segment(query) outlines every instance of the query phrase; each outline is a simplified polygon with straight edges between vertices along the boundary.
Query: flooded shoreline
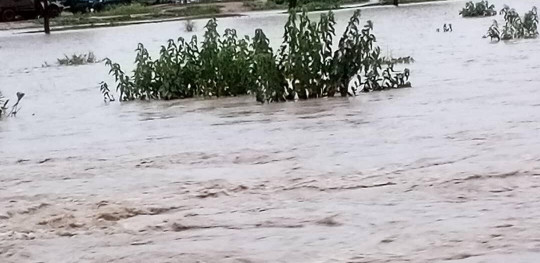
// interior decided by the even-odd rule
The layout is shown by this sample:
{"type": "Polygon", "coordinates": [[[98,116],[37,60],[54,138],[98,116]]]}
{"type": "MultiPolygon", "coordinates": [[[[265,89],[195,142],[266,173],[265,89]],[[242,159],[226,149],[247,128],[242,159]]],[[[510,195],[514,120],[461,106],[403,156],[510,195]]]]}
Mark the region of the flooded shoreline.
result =
{"type": "MultiPolygon", "coordinates": [[[[189,37],[178,23],[101,29],[49,35],[0,36],[0,58],[11,62],[0,69],[0,87],[6,97],[20,90],[27,94],[19,116],[0,121],[0,262],[427,262],[533,262],[540,254],[539,223],[540,147],[539,83],[540,53],[539,38],[494,44],[481,38],[493,19],[463,19],[456,16],[463,2],[364,10],[362,20],[373,20],[380,47],[395,56],[412,56],[412,88],[367,94],[352,98],[332,98],[288,103],[258,104],[250,97],[204,100],[182,100],[157,102],[103,103],[97,84],[106,78],[107,70],[103,65],[40,68],[43,61],[53,62],[64,53],[92,51],[126,65],[133,61],[136,44],[141,41],[154,53],[168,38],[189,37]],[[437,33],[435,29],[445,23],[453,23],[454,33],[437,33]]],[[[220,28],[237,27],[240,35],[251,34],[255,27],[263,28],[274,45],[280,44],[284,16],[271,15],[252,18],[219,19],[220,28]]],[[[344,27],[351,11],[336,11],[338,27],[344,27]]],[[[521,1],[515,4],[520,11],[530,8],[536,1],[521,1]]]]}

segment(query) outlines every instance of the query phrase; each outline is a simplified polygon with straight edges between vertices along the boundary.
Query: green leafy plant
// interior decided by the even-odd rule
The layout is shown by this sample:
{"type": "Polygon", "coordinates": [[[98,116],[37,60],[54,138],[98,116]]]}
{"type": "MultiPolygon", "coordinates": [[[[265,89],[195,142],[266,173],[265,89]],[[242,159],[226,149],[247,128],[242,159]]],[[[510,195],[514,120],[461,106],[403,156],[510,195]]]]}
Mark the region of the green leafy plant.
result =
{"type": "Polygon", "coordinates": [[[539,21],[536,7],[533,7],[530,11],[526,13],[522,19],[516,10],[506,5],[500,12],[504,17],[505,22],[502,28],[503,29],[499,29],[498,21],[494,21],[488,30],[487,35],[484,37],[489,37],[493,40],[506,40],[528,38],[534,38],[538,36],[538,23],[539,21]]]}
{"type": "Polygon", "coordinates": [[[492,41],[495,40],[500,41],[500,31],[498,27],[498,22],[495,20],[493,20],[493,24],[489,27],[487,34],[485,37],[490,37],[492,41]]]}
{"type": "Polygon", "coordinates": [[[408,69],[402,72],[394,70],[393,64],[413,60],[409,57],[394,61],[387,68],[383,69],[384,60],[373,33],[373,24],[370,20],[362,27],[360,23],[360,11],[354,12],[335,50],[332,50],[335,36],[335,21],[333,13],[323,14],[318,22],[311,21],[305,9],[300,15],[291,10],[285,29],[282,43],[277,53],[272,50],[268,39],[262,30],[257,29],[253,38],[247,36],[239,38],[235,29],[226,29],[222,36],[217,30],[217,21],[213,18],[206,24],[204,36],[199,49],[197,38],[193,37],[189,43],[180,37],[177,41],[169,40],[166,46],[162,46],[158,59],[153,60],[144,46],[140,43],[136,50],[135,68],[131,77],[124,72],[119,65],[107,59],[106,63],[110,68],[110,73],[115,79],[121,100],[150,99],[175,99],[195,97],[216,97],[254,94],[258,102],[274,102],[336,96],[354,96],[361,92],[366,92],[405,87],[410,87],[408,69]]]}
{"type": "Polygon", "coordinates": [[[476,3],[474,3],[471,1],[466,3],[465,7],[458,13],[464,17],[477,17],[494,16],[498,13],[497,12],[495,8],[495,5],[491,4],[491,6],[488,1],[484,0],[476,3]]]}
{"type": "Polygon", "coordinates": [[[290,91],[285,77],[270,46],[269,40],[261,29],[257,29],[251,45],[253,57],[252,58],[251,73],[255,78],[254,93],[258,102],[275,102],[286,101],[290,95],[290,91]]]}
{"type": "Polygon", "coordinates": [[[120,94],[120,101],[132,100],[136,98],[132,94],[134,90],[134,84],[131,80],[129,76],[128,76],[122,71],[120,65],[117,63],[113,63],[110,59],[106,58],[106,63],[110,68],[109,74],[113,75],[117,84],[117,90],[120,94]]]}
{"type": "Polygon", "coordinates": [[[115,99],[113,95],[111,93],[109,87],[108,89],[108,84],[104,82],[101,82],[100,85],[100,90],[103,96],[104,100],[104,102],[108,102],[115,101],[115,99]]]}

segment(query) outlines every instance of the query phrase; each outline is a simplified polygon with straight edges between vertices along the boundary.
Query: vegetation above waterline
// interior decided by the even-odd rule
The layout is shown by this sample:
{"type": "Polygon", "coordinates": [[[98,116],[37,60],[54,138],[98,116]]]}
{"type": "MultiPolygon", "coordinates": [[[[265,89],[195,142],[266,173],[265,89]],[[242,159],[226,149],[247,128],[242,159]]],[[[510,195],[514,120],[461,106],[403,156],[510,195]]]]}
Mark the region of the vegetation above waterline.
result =
{"type": "Polygon", "coordinates": [[[471,1],[466,3],[465,7],[458,13],[464,17],[479,17],[494,16],[498,13],[497,12],[495,8],[495,5],[491,4],[491,6],[488,1],[484,0],[481,1],[476,3],[474,3],[471,1]]]}
{"type": "Polygon", "coordinates": [[[488,30],[487,37],[489,37],[493,40],[506,40],[528,38],[534,38],[538,36],[538,24],[539,20],[536,7],[534,7],[521,18],[515,9],[505,6],[499,13],[504,14],[504,18],[505,22],[503,27],[500,29],[497,21],[495,20],[488,30]]]}
{"type": "Polygon", "coordinates": [[[234,29],[226,29],[222,37],[217,31],[217,23],[215,19],[211,19],[206,26],[203,40],[200,46],[195,36],[189,42],[180,37],[177,41],[169,40],[166,46],[162,46],[159,59],[153,60],[142,43],[138,45],[133,75],[129,76],[121,69],[120,65],[107,59],[106,64],[111,67],[110,74],[114,75],[120,100],[151,99],[175,99],[197,97],[216,97],[254,94],[259,102],[271,102],[326,97],[331,97],[337,94],[344,96],[353,96],[361,92],[377,91],[405,87],[410,87],[408,69],[398,73],[391,65],[383,69],[381,51],[375,44],[376,39],[372,32],[373,25],[370,20],[361,28],[360,23],[360,12],[358,9],[351,18],[335,52],[332,47],[335,34],[335,22],[333,13],[322,14],[319,23],[312,22],[305,11],[299,15],[294,12],[290,13],[280,49],[275,53],[270,46],[269,40],[261,29],[257,29],[252,39],[247,36],[240,39],[234,29]]]}

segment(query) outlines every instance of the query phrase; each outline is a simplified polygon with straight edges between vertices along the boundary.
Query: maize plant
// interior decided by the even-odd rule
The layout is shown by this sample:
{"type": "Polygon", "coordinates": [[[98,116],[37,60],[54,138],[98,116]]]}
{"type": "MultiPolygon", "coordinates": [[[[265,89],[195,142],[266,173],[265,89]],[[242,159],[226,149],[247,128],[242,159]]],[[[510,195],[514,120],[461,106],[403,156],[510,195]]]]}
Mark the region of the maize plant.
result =
{"type": "Polygon", "coordinates": [[[147,50],[143,45],[139,43],[136,51],[137,53],[135,61],[136,66],[134,71],[133,78],[133,83],[135,88],[133,96],[138,97],[142,99],[160,99],[158,91],[159,88],[154,80],[154,76],[156,71],[154,67],[155,63],[152,60],[147,50]]]}
{"type": "Polygon", "coordinates": [[[500,41],[500,31],[498,27],[498,22],[495,20],[493,20],[493,23],[488,30],[487,35],[487,37],[490,37],[492,41],[495,40],[500,41]]]}
{"type": "Polygon", "coordinates": [[[539,20],[536,7],[533,7],[531,11],[527,12],[524,17],[522,24],[523,32],[525,38],[533,38],[537,36],[538,36],[538,24],[539,20]]]}
{"type": "Polygon", "coordinates": [[[113,95],[111,93],[109,87],[108,89],[108,84],[104,82],[101,82],[100,85],[100,90],[103,96],[104,100],[104,102],[108,102],[115,101],[115,99],[113,95]]]}
{"type": "Polygon", "coordinates": [[[203,40],[199,58],[201,67],[200,72],[199,79],[197,80],[201,95],[210,97],[213,96],[221,97],[224,86],[219,86],[218,80],[222,77],[218,76],[222,73],[218,69],[219,42],[220,35],[217,31],[217,20],[214,18],[209,21],[205,27],[204,40],[203,40]]]}
{"type": "Polygon", "coordinates": [[[252,51],[252,55],[251,75],[255,77],[255,84],[253,92],[255,94],[257,102],[276,102],[285,101],[290,97],[291,91],[289,88],[284,74],[277,62],[276,57],[270,47],[269,40],[261,29],[257,29],[251,45],[252,51]]]}
{"type": "Polygon", "coordinates": [[[226,29],[222,40],[219,41],[220,47],[218,55],[218,65],[219,77],[218,86],[223,87],[223,96],[234,96],[248,93],[248,89],[254,85],[253,79],[250,75],[251,57],[249,47],[250,38],[246,36],[242,39],[238,39],[236,30],[232,29],[226,29]]]}
{"type": "Polygon", "coordinates": [[[291,98],[305,99],[325,96],[324,89],[321,81],[323,66],[322,52],[324,48],[324,41],[321,37],[320,25],[316,23],[311,22],[305,11],[298,17],[295,12],[290,13],[289,19],[285,27],[284,41],[280,49],[280,67],[290,84],[291,98]]]}

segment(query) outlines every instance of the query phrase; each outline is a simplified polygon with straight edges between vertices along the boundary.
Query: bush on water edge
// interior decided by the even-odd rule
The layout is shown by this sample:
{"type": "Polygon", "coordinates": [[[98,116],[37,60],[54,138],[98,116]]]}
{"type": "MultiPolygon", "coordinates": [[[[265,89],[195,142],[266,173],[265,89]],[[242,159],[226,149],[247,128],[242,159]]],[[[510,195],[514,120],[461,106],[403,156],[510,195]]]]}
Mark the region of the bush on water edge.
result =
{"type": "Polygon", "coordinates": [[[269,40],[261,29],[257,29],[253,38],[246,36],[242,38],[237,36],[236,30],[227,28],[222,36],[218,33],[216,19],[212,19],[207,23],[202,43],[194,36],[190,41],[180,38],[176,41],[171,39],[161,50],[158,59],[153,60],[143,44],[139,44],[136,50],[135,68],[131,77],[122,70],[121,66],[107,59],[106,63],[110,68],[110,74],[114,76],[120,96],[119,100],[176,99],[198,97],[217,97],[253,94],[259,102],[272,102],[325,97],[332,97],[338,94],[342,96],[353,96],[359,93],[406,87],[410,87],[408,69],[398,73],[391,65],[383,69],[383,59],[380,48],[375,45],[376,38],[373,32],[373,25],[370,20],[362,27],[360,23],[360,10],[353,13],[335,51],[332,46],[335,35],[335,21],[333,13],[322,14],[318,23],[310,21],[305,10],[302,14],[290,13],[286,24],[281,47],[275,52],[270,46],[269,40]]]}

